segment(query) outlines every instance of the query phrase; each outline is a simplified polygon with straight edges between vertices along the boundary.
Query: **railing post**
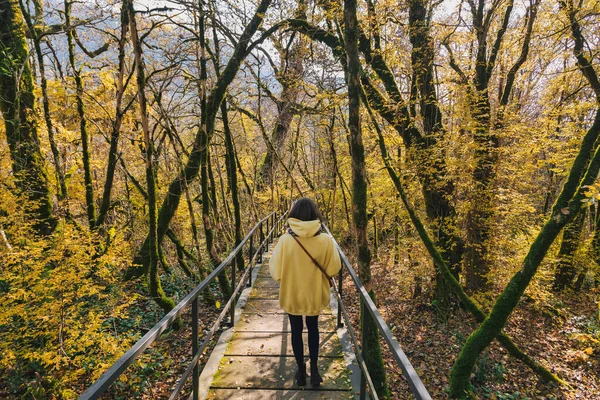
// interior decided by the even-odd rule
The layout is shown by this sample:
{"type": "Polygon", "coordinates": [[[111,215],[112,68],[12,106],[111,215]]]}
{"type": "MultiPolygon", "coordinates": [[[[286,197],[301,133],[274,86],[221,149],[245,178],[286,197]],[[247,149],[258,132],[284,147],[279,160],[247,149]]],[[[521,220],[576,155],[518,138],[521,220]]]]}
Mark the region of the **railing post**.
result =
{"type": "Polygon", "coordinates": [[[270,237],[270,215],[266,220],[266,237],[265,246],[265,250],[267,253],[269,249],[270,237]]]}
{"type": "Polygon", "coordinates": [[[254,263],[253,264],[252,260],[254,256],[253,239],[254,234],[253,232],[250,236],[249,241],[250,250],[249,254],[249,266],[250,270],[249,273],[249,277],[247,287],[251,287],[252,285],[252,275],[254,263]]]}
{"type": "MultiPolygon", "coordinates": [[[[359,298],[360,308],[361,332],[361,353],[363,360],[365,359],[366,349],[366,341],[364,340],[366,333],[366,326],[365,315],[367,311],[365,309],[362,298],[359,298]]],[[[366,400],[366,378],[363,371],[361,373],[360,390],[360,400],[366,400]]]]}
{"type": "MultiPolygon", "coordinates": [[[[234,290],[235,289],[236,285],[236,259],[234,256],[231,263],[232,273],[232,279],[231,286],[234,290]]],[[[235,298],[233,298],[232,301],[230,311],[230,322],[232,327],[234,326],[235,314],[235,298]]],[[[234,296],[234,294],[231,295],[234,296]]]]}
{"type": "MultiPolygon", "coordinates": [[[[198,351],[199,346],[198,331],[198,297],[195,297],[192,303],[192,359],[198,351]]],[[[197,362],[193,370],[193,400],[199,400],[199,367],[197,362]]]]}
{"type": "MultiPolygon", "coordinates": [[[[272,213],[270,218],[271,220],[271,227],[274,228],[275,226],[275,213],[272,213]]],[[[275,232],[277,231],[273,230],[272,234],[271,234],[269,239],[271,244],[272,243],[274,242],[274,235],[277,233],[275,232]]]]}
{"type": "MultiPolygon", "coordinates": [[[[343,289],[342,283],[343,279],[343,264],[339,271],[338,278],[338,286],[337,284],[340,301],[342,301],[343,289]]],[[[344,325],[342,321],[342,305],[338,303],[337,314],[337,327],[341,329],[344,325]]]]}
{"type": "Polygon", "coordinates": [[[264,251],[262,244],[264,240],[263,224],[261,221],[260,226],[260,232],[259,239],[260,237],[259,246],[259,253],[258,262],[261,263],[262,263],[263,259],[263,256],[262,255],[264,251]]]}
{"type": "Polygon", "coordinates": [[[365,400],[366,398],[366,380],[363,372],[361,370],[360,387],[360,400],[365,400]]]}

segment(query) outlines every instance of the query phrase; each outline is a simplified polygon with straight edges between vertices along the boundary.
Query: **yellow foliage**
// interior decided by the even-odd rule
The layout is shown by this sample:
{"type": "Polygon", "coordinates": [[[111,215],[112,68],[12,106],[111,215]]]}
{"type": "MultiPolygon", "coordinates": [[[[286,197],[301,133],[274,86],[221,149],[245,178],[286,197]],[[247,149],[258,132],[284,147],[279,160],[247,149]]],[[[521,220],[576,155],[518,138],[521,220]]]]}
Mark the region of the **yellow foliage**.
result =
{"type": "Polygon", "coordinates": [[[62,221],[52,236],[46,239],[34,239],[26,227],[14,222],[19,220],[20,207],[15,205],[10,219],[6,217],[0,217],[0,224],[13,244],[12,249],[0,248],[0,286],[4,292],[0,317],[0,370],[3,376],[10,376],[9,385],[30,385],[35,373],[63,388],[59,391],[61,398],[76,398],[71,386],[83,378],[90,379],[90,373],[98,374],[102,365],[109,365],[129,347],[135,337],[121,336],[109,321],[121,318],[134,299],[125,295],[120,287],[118,272],[129,256],[122,248],[124,244],[122,237],[116,233],[113,244],[104,253],[100,252],[97,240],[91,233],[81,231],[71,224],[62,221]]]}

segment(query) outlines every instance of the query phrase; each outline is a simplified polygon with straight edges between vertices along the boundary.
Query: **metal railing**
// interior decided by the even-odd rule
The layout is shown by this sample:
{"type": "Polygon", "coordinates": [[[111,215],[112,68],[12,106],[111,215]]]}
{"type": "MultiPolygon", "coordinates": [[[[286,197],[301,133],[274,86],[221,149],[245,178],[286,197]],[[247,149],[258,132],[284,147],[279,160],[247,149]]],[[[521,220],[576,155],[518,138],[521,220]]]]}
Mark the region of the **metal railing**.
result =
{"type": "MultiPolygon", "coordinates": [[[[287,212],[280,217],[274,212],[257,223],[241,242],[213,272],[196,287],[116,362],[91,386],[79,397],[80,400],[97,399],[104,393],[147,348],[151,346],[170,325],[191,305],[192,309],[192,360],[171,394],[170,399],[175,399],[181,392],[191,375],[192,378],[192,399],[197,400],[199,396],[199,381],[200,369],[198,363],[201,356],[220,326],[225,316],[229,313],[229,323],[233,324],[235,317],[235,301],[246,280],[251,287],[253,269],[256,263],[262,263],[264,252],[268,251],[269,244],[273,242],[274,236],[281,232],[287,212]],[[231,266],[231,285],[236,288],[201,344],[199,342],[199,323],[198,319],[199,303],[199,296],[218,275],[229,266],[231,266]],[[236,258],[247,243],[249,247],[250,260],[236,286],[236,258]],[[254,235],[259,235],[259,246],[254,248],[254,235]]],[[[334,244],[340,255],[342,266],[338,275],[338,281],[334,283],[334,291],[338,301],[337,327],[342,327],[343,318],[354,349],[361,372],[360,393],[360,400],[366,399],[368,385],[370,395],[373,400],[378,400],[378,396],[363,356],[366,349],[360,346],[343,302],[342,293],[342,284],[344,271],[348,272],[363,304],[363,309],[367,310],[379,332],[387,344],[392,355],[400,367],[416,400],[431,400],[430,396],[396,339],[382,317],[338,243],[334,240],[334,244]]],[[[331,235],[329,229],[325,226],[326,231],[331,235]]]]}
{"type": "Polygon", "coordinates": [[[92,385],[80,396],[78,400],[98,399],[125,371],[141,354],[157,340],[160,336],[184,311],[188,306],[192,306],[192,351],[193,357],[188,367],[180,379],[169,399],[177,398],[190,376],[192,376],[192,399],[197,400],[199,396],[199,378],[200,370],[198,362],[202,354],[219,328],[225,316],[229,313],[230,325],[235,321],[235,303],[237,296],[247,279],[250,287],[252,272],[255,264],[263,260],[263,252],[268,251],[269,244],[273,242],[274,235],[281,231],[287,211],[277,219],[277,213],[273,212],[258,222],[240,243],[217,268],[197,286],[150,330],[139,340],[92,385]],[[198,319],[199,303],[199,296],[217,276],[229,266],[231,266],[231,286],[235,288],[230,298],[201,344],[199,342],[199,323],[198,319]],[[250,261],[244,271],[236,286],[236,258],[246,244],[249,244],[250,261]],[[259,245],[254,249],[254,235],[259,233],[259,245]]]}
{"type": "MultiPolygon", "coordinates": [[[[349,261],[334,238],[334,244],[340,255],[342,266],[338,275],[338,281],[334,283],[334,289],[338,303],[338,312],[337,319],[338,327],[342,327],[342,316],[344,320],[358,361],[361,372],[360,391],[360,399],[363,400],[366,398],[368,384],[370,396],[374,400],[379,400],[378,396],[367,367],[363,355],[366,350],[363,345],[362,349],[357,340],[356,335],[349,320],[348,314],[344,306],[342,295],[342,286],[344,269],[348,272],[363,304],[363,310],[367,310],[379,332],[387,344],[393,357],[400,367],[414,396],[418,400],[431,400],[431,397],[413,367],[386,323],[379,312],[349,261]]],[[[333,237],[327,226],[324,225],[327,232],[333,237]]],[[[364,337],[364,329],[361,333],[361,337],[364,337]]]]}

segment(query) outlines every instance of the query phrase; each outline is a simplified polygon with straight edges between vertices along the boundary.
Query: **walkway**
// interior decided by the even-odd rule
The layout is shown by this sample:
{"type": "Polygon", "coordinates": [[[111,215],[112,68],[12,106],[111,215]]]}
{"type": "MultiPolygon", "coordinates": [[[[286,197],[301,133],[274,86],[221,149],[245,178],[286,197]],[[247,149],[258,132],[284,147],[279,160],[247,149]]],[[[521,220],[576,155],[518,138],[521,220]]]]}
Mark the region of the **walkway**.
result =
{"type": "MultiPolygon", "coordinates": [[[[304,389],[296,387],[294,379],[296,368],[291,346],[290,329],[287,315],[280,309],[278,300],[279,284],[271,279],[268,272],[268,257],[255,275],[252,289],[234,329],[223,334],[220,342],[229,339],[227,343],[221,343],[222,348],[220,361],[211,357],[200,379],[205,381],[213,378],[207,399],[258,399],[262,400],[283,399],[311,400],[316,399],[347,399],[355,397],[350,382],[350,375],[342,351],[342,346],[336,330],[336,319],[330,310],[319,318],[320,334],[320,350],[319,365],[324,381],[319,389],[312,388],[309,381],[304,389]],[[219,361],[218,367],[210,364],[219,361]]],[[[308,361],[307,337],[304,332],[305,355],[308,361]]],[[[216,348],[214,353],[215,357],[220,357],[216,348]]],[[[242,296],[240,304],[245,302],[242,296]]]]}

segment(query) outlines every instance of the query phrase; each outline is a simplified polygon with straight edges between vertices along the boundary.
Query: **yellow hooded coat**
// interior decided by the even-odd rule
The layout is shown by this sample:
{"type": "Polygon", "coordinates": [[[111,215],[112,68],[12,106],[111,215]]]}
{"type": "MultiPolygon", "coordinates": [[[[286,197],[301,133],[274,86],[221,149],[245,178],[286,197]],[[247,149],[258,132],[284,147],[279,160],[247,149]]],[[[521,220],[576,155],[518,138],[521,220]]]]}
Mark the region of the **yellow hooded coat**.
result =
{"type": "MultiPolygon", "coordinates": [[[[329,286],[327,280],[319,269],[289,233],[285,233],[280,238],[273,251],[269,264],[271,277],[275,280],[281,282],[279,297],[281,309],[290,314],[312,316],[319,315],[324,308],[329,304],[329,286]]],[[[303,221],[290,217],[288,224],[301,243],[312,256],[325,270],[330,277],[338,273],[341,267],[341,263],[338,251],[334,247],[333,239],[326,233],[321,233],[315,236],[321,226],[319,220],[303,221]]]]}

